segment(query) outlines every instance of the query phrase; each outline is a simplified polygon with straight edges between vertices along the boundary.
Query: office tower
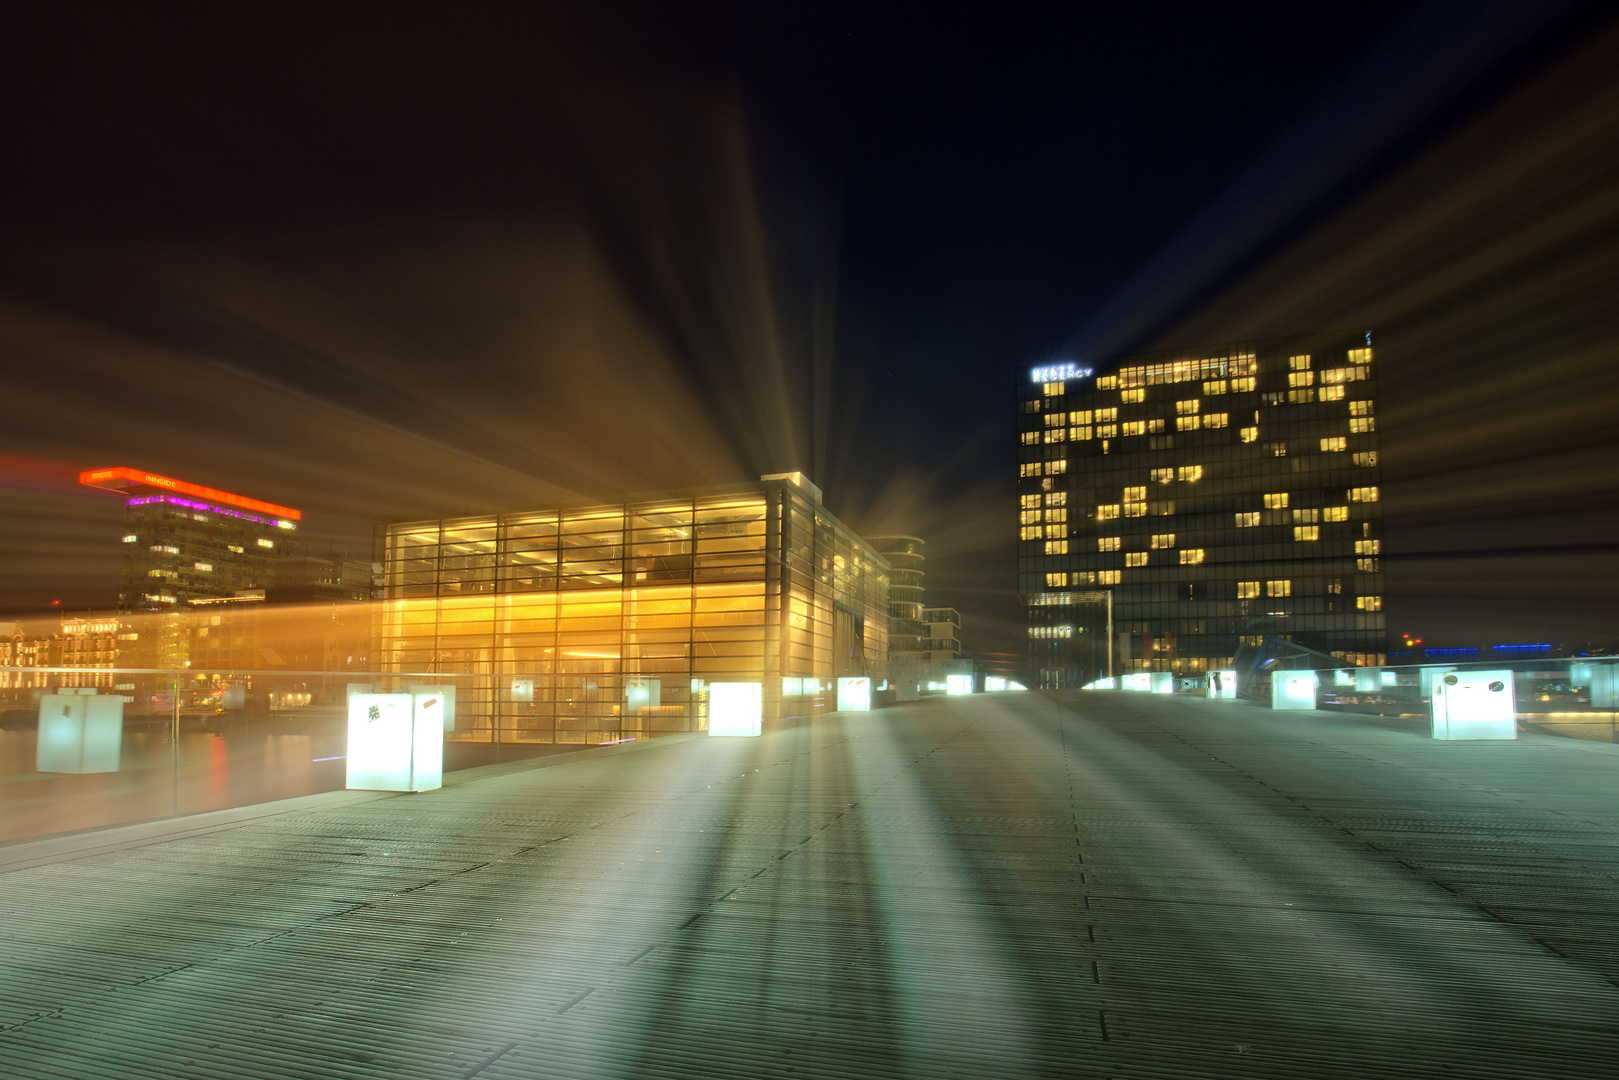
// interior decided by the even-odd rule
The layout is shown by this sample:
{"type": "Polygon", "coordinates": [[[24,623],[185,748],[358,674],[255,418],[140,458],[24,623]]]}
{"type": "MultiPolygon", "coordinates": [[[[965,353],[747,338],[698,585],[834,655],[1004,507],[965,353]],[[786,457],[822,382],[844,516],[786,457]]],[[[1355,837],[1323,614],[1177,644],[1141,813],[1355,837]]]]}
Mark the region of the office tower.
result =
{"type": "Polygon", "coordinates": [[[119,609],[129,627],[119,633],[121,666],[183,668],[190,658],[185,620],[168,617],[186,614],[195,600],[233,596],[240,590],[268,587],[273,581],[276,558],[294,553],[299,510],[123,467],[86,471],[79,478],[84,485],[115,491],[126,496],[119,609]]]}
{"type": "Polygon", "coordinates": [[[765,475],[759,482],[641,496],[619,503],[393,523],[379,529],[377,558],[383,565],[377,667],[392,672],[471,672],[490,677],[458,689],[456,740],[498,743],[594,743],[704,729],[713,683],[759,683],[767,720],[810,709],[840,676],[886,678],[889,577],[888,561],[826,511],[817,488],[798,473],[765,475]]]}
{"type": "Polygon", "coordinates": [[[1163,670],[1197,673],[1229,666],[1241,646],[1277,636],[1353,663],[1381,663],[1385,656],[1376,376],[1370,332],[1326,334],[1134,355],[1099,362],[1047,365],[1030,370],[1019,391],[1019,585],[1029,617],[1031,678],[1044,687],[1077,686],[1112,672],[1163,670]]]}

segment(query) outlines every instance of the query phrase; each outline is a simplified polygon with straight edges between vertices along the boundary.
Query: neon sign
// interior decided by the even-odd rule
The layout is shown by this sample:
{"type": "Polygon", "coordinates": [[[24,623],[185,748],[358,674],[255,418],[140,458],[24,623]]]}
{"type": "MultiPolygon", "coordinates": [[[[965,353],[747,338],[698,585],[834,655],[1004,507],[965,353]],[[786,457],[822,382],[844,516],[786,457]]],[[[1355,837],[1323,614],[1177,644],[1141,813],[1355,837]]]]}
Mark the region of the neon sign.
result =
{"type": "Polygon", "coordinates": [[[154,487],[192,496],[243,509],[277,516],[295,521],[302,518],[298,510],[125,467],[85,471],[79,475],[81,484],[110,490],[126,492],[135,487],[154,487]]]}
{"type": "Polygon", "coordinates": [[[1089,367],[1083,367],[1073,362],[1045,366],[1033,369],[1031,373],[1032,381],[1038,383],[1063,381],[1087,377],[1093,373],[1093,369],[1089,367]]]}

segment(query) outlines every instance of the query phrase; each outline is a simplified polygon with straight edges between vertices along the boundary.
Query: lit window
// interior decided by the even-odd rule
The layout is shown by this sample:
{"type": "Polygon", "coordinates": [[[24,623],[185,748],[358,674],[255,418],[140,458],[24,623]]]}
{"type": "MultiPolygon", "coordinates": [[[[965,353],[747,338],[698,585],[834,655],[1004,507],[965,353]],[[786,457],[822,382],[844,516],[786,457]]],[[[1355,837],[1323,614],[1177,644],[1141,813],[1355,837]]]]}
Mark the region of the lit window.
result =
{"type": "Polygon", "coordinates": [[[1146,515],[1146,503],[1126,503],[1123,507],[1125,517],[1140,517],[1146,515]]]}
{"type": "Polygon", "coordinates": [[[1378,572],[1378,564],[1379,560],[1375,558],[1363,558],[1357,559],[1356,566],[1357,570],[1361,572],[1378,572]]]}
{"type": "Polygon", "coordinates": [[[1058,507],[1066,505],[1066,492],[1051,492],[1044,495],[1044,504],[1048,507],[1058,507]]]}
{"type": "Polygon", "coordinates": [[[1103,552],[1115,551],[1119,550],[1120,544],[1120,537],[1102,537],[1098,539],[1098,551],[1103,552]]]}
{"type": "Polygon", "coordinates": [[[1323,510],[1323,519],[1329,522],[1339,522],[1348,520],[1348,510],[1347,506],[1341,506],[1339,507],[1328,507],[1323,510]]]}
{"type": "Polygon", "coordinates": [[[1134,487],[1124,487],[1122,497],[1123,501],[1140,501],[1146,498],[1146,486],[1136,486],[1134,487]]]}
{"type": "Polygon", "coordinates": [[[195,570],[205,572],[211,572],[213,568],[212,564],[198,561],[193,564],[195,570]]]}
{"type": "Polygon", "coordinates": [[[1069,429],[1069,437],[1071,441],[1086,441],[1092,439],[1094,436],[1093,428],[1086,426],[1084,427],[1074,427],[1069,429]]]}
{"type": "Polygon", "coordinates": [[[1067,573],[1057,572],[1055,573],[1047,573],[1045,577],[1045,582],[1047,587],[1061,588],[1067,586],[1067,573]]]}
{"type": "Polygon", "coordinates": [[[1123,572],[1116,570],[1104,570],[1098,572],[1098,583],[1106,585],[1114,585],[1119,583],[1123,572]]]}
{"type": "Polygon", "coordinates": [[[128,543],[133,543],[138,542],[138,536],[135,534],[128,534],[123,537],[123,542],[128,543]]]}
{"type": "Polygon", "coordinates": [[[1099,423],[1104,422],[1116,421],[1118,418],[1118,410],[1115,406],[1111,408],[1100,408],[1095,410],[1095,421],[1099,423]]]}
{"type": "Polygon", "coordinates": [[[1235,523],[1237,527],[1254,527],[1260,525],[1260,514],[1257,512],[1239,512],[1235,514],[1235,523]]]}
{"type": "Polygon", "coordinates": [[[1025,510],[1020,512],[1020,524],[1029,524],[1041,522],[1041,512],[1038,510],[1025,510]]]}
{"type": "Polygon", "coordinates": [[[1342,593],[1342,585],[1341,581],[1335,579],[1328,582],[1327,587],[1327,593],[1334,595],[1338,595],[1342,593]]]}
{"type": "Polygon", "coordinates": [[[1360,555],[1376,555],[1380,554],[1380,540],[1376,539],[1355,540],[1355,554],[1360,555]]]}
{"type": "Polygon", "coordinates": [[[1191,415],[1193,416],[1179,416],[1176,420],[1177,430],[1181,431],[1192,430],[1198,430],[1201,426],[1201,416],[1191,415]]]}
{"type": "Polygon", "coordinates": [[[1256,379],[1253,377],[1237,378],[1231,380],[1231,387],[1233,392],[1253,392],[1256,388],[1256,379]]]}
{"type": "Polygon", "coordinates": [[[1147,565],[1148,561],[1148,552],[1130,552],[1125,554],[1126,567],[1143,567],[1147,565]]]}
{"type": "Polygon", "coordinates": [[[1365,611],[1379,611],[1382,609],[1381,600],[1381,596],[1361,596],[1357,598],[1357,609],[1365,611]]]}
{"type": "Polygon", "coordinates": [[[1068,540],[1047,540],[1045,544],[1044,553],[1047,555],[1063,555],[1068,553],[1068,540]]]}
{"type": "Polygon", "coordinates": [[[1068,463],[1066,459],[1057,460],[1046,462],[1044,471],[1048,475],[1066,474],[1068,463]]]}
{"type": "Polygon", "coordinates": [[[1206,414],[1203,418],[1203,428],[1223,428],[1228,425],[1228,413],[1214,413],[1212,414],[1206,414]]]}
{"type": "Polygon", "coordinates": [[[1372,413],[1372,401],[1368,400],[1350,401],[1349,406],[1350,415],[1358,417],[1364,416],[1369,417],[1372,413]]]}
{"type": "Polygon", "coordinates": [[[1146,421],[1129,421],[1122,424],[1122,433],[1125,437],[1142,435],[1146,434],[1146,421]]]}
{"type": "Polygon", "coordinates": [[[1023,540],[1035,540],[1042,539],[1044,534],[1041,526],[1036,525],[1034,526],[1025,526],[1021,528],[1020,537],[1023,540]]]}
{"type": "Polygon", "coordinates": [[[1096,512],[1096,518],[1099,520],[1106,520],[1118,518],[1120,515],[1120,506],[1116,504],[1098,505],[1096,512]]]}
{"type": "Polygon", "coordinates": [[[1272,580],[1266,582],[1266,596],[1274,598],[1287,597],[1291,596],[1291,580],[1272,580]]]}
{"type": "Polygon", "coordinates": [[[1201,404],[1200,399],[1179,400],[1176,404],[1177,415],[1194,415],[1200,413],[1201,409],[1201,404]]]}
{"type": "Polygon", "coordinates": [[[1066,441],[1066,429],[1054,429],[1045,431],[1043,441],[1047,444],[1056,443],[1066,441]]]}
{"type": "Polygon", "coordinates": [[[1201,479],[1203,470],[1201,465],[1178,466],[1177,475],[1178,480],[1184,482],[1196,482],[1201,479]]]}
{"type": "Polygon", "coordinates": [[[1349,491],[1349,498],[1351,502],[1379,502],[1379,487],[1352,487],[1349,491]]]}
{"type": "Polygon", "coordinates": [[[1145,395],[1144,389],[1122,391],[1121,400],[1125,403],[1140,403],[1144,401],[1145,395]]]}
{"type": "Polygon", "coordinates": [[[1320,439],[1320,450],[1323,452],[1339,452],[1347,450],[1347,444],[1346,437],[1339,436],[1337,437],[1325,437],[1320,439]]]}
{"type": "Polygon", "coordinates": [[[1019,471],[1020,477],[1038,476],[1041,472],[1041,463],[1037,462],[1026,463],[1020,464],[1019,471]]]}
{"type": "Polygon", "coordinates": [[[1237,593],[1239,599],[1252,599],[1258,597],[1260,589],[1260,583],[1257,581],[1239,581],[1237,584],[1237,593]]]}
{"type": "Polygon", "coordinates": [[[1298,508],[1292,510],[1292,520],[1296,523],[1313,523],[1317,521],[1319,516],[1319,510],[1312,508],[1298,508]]]}
{"type": "Polygon", "coordinates": [[[1291,371],[1307,371],[1312,367],[1311,355],[1297,355],[1289,357],[1289,366],[1291,371]]]}
{"type": "Polygon", "coordinates": [[[1350,429],[1352,433],[1366,433],[1375,431],[1375,418],[1369,417],[1352,417],[1350,420],[1350,429]]]}
{"type": "Polygon", "coordinates": [[[1049,524],[1045,526],[1046,537],[1049,539],[1054,538],[1058,539],[1067,537],[1067,524],[1049,524]]]}
{"type": "Polygon", "coordinates": [[[1029,431],[1021,434],[1021,441],[1023,445],[1038,445],[1040,440],[1040,432],[1036,431],[1029,431]]]}
{"type": "Polygon", "coordinates": [[[1180,552],[1180,563],[1184,565],[1192,565],[1201,564],[1204,560],[1204,549],[1185,549],[1180,552]]]}
{"type": "Polygon", "coordinates": [[[1272,456],[1278,457],[1287,456],[1287,442],[1275,442],[1264,444],[1264,450],[1272,456]]]}
{"type": "Polygon", "coordinates": [[[1352,455],[1352,459],[1355,466],[1362,467],[1375,467],[1378,463],[1378,455],[1374,450],[1369,452],[1358,452],[1352,455]]]}
{"type": "Polygon", "coordinates": [[[1324,401],[1333,401],[1342,400],[1345,395],[1345,388],[1341,385],[1337,386],[1325,386],[1319,389],[1318,394],[1319,400],[1324,401]]]}
{"type": "Polygon", "coordinates": [[[1243,443],[1251,443],[1257,441],[1258,437],[1258,427],[1245,427],[1240,430],[1240,438],[1243,443]]]}
{"type": "Polygon", "coordinates": [[[1289,387],[1305,387],[1314,385],[1314,371],[1296,371],[1289,374],[1289,387]]]}
{"type": "Polygon", "coordinates": [[[1348,350],[1347,355],[1349,363],[1354,364],[1367,364],[1371,362],[1372,356],[1372,350],[1368,347],[1348,350]]]}
{"type": "Polygon", "coordinates": [[[1057,522],[1066,522],[1066,516],[1067,512],[1064,507],[1044,510],[1044,521],[1048,523],[1057,522]]]}
{"type": "Polygon", "coordinates": [[[1038,492],[1020,496],[1020,503],[1023,508],[1038,508],[1041,504],[1041,496],[1038,492]]]}
{"type": "Polygon", "coordinates": [[[1103,424],[1096,427],[1096,437],[1103,439],[1109,439],[1117,436],[1117,424],[1103,424]]]}
{"type": "Polygon", "coordinates": [[[1289,493],[1264,494],[1264,504],[1266,509],[1283,509],[1288,507],[1289,503],[1289,493]]]}
{"type": "Polygon", "coordinates": [[[1108,390],[1117,388],[1118,378],[1115,374],[1114,375],[1101,376],[1096,379],[1096,385],[1097,389],[1108,390]]]}
{"type": "Polygon", "coordinates": [[[1315,541],[1319,540],[1319,525],[1311,525],[1307,526],[1294,526],[1294,541],[1301,542],[1315,541]]]}
{"type": "Polygon", "coordinates": [[[1043,396],[1050,397],[1063,395],[1065,388],[1065,382],[1047,382],[1042,384],[1043,396]]]}
{"type": "Polygon", "coordinates": [[[1149,433],[1162,433],[1165,429],[1165,421],[1161,419],[1149,421],[1148,426],[1149,433]]]}
{"type": "Polygon", "coordinates": [[[1325,384],[1339,384],[1350,381],[1351,372],[1347,369],[1329,369],[1321,371],[1322,382],[1325,384]]]}
{"type": "Polygon", "coordinates": [[[1287,401],[1294,404],[1305,403],[1309,403],[1315,400],[1315,392],[1310,389],[1295,389],[1289,391],[1287,395],[1287,401]]]}
{"type": "Polygon", "coordinates": [[[265,548],[274,548],[274,541],[269,539],[259,538],[257,541],[258,546],[265,548]]]}
{"type": "Polygon", "coordinates": [[[1060,412],[1046,414],[1044,417],[1044,426],[1048,428],[1056,428],[1065,426],[1065,421],[1064,414],[1060,412]]]}
{"type": "Polygon", "coordinates": [[[1153,482],[1166,484],[1171,482],[1174,478],[1175,471],[1171,468],[1160,468],[1151,470],[1151,478],[1153,482]]]}
{"type": "Polygon", "coordinates": [[[1203,394],[1209,395],[1226,394],[1228,387],[1226,380],[1215,380],[1203,382],[1203,394]]]}
{"type": "Polygon", "coordinates": [[[1152,534],[1149,546],[1153,549],[1166,549],[1175,547],[1175,534],[1171,533],[1165,534],[1152,534]]]}

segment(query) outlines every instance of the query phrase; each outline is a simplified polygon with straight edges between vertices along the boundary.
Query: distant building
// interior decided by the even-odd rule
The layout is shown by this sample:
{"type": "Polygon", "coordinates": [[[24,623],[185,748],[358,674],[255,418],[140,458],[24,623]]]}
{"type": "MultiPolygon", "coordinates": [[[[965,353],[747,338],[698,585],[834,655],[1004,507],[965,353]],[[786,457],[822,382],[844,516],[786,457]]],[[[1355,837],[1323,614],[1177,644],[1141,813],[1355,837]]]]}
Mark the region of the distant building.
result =
{"type": "Polygon", "coordinates": [[[794,473],[768,475],[753,483],[643,495],[621,503],[529,510],[387,524],[378,530],[377,559],[383,565],[378,670],[477,673],[489,678],[458,688],[456,740],[504,743],[595,743],[706,728],[711,684],[758,683],[767,720],[825,702],[838,676],[887,677],[890,567],[885,558],[828,512],[815,485],[794,473]]]}
{"type": "MultiPolygon", "coordinates": [[[[890,682],[921,688],[926,660],[923,650],[927,629],[923,615],[925,565],[924,540],[908,535],[886,535],[865,538],[890,564],[888,627],[890,682]]],[[[909,694],[902,694],[900,700],[913,700],[909,694]]]]}
{"type": "Polygon", "coordinates": [[[1134,355],[1088,364],[1066,363],[1033,369],[1019,391],[1019,587],[1029,614],[1031,676],[1047,688],[1080,685],[1114,671],[1169,670],[1193,673],[1230,666],[1239,650],[1276,635],[1360,665],[1381,663],[1385,655],[1376,371],[1369,333],[1327,334],[1134,355]]]}
{"type": "Polygon", "coordinates": [[[962,651],[960,640],[960,614],[955,608],[925,608],[920,615],[927,631],[921,646],[926,663],[936,663],[960,659],[962,651]]]}
{"type": "MultiPolygon", "coordinates": [[[[268,588],[273,582],[276,559],[296,552],[295,534],[301,514],[294,509],[124,467],[84,471],[80,483],[126,495],[119,611],[126,616],[184,615],[195,600],[232,597],[244,590],[268,588]]],[[[121,666],[182,668],[190,658],[184,619],[128,619],[131,628],[122,632],[121,666]]]]}

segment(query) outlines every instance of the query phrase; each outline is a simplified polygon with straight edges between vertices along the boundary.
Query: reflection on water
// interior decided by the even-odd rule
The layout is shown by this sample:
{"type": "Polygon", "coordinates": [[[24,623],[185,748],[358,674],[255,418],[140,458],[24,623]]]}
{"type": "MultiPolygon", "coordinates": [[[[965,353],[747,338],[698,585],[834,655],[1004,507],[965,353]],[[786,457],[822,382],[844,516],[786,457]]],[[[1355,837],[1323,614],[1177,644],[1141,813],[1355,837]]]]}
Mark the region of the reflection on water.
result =
{"type": "Polygon", "coordinates": [[[125,730],[119,772],[77,775],[35,772],[37,731],[31,726],[0,729],[0,841],[247,805],[343,788],[345,729],[340,716],[310,718],[295,731],[261,729],[247,723],[229,723],[215,731],[195,730],[189,720],[174,745],[167,730],[125,730]]]}

